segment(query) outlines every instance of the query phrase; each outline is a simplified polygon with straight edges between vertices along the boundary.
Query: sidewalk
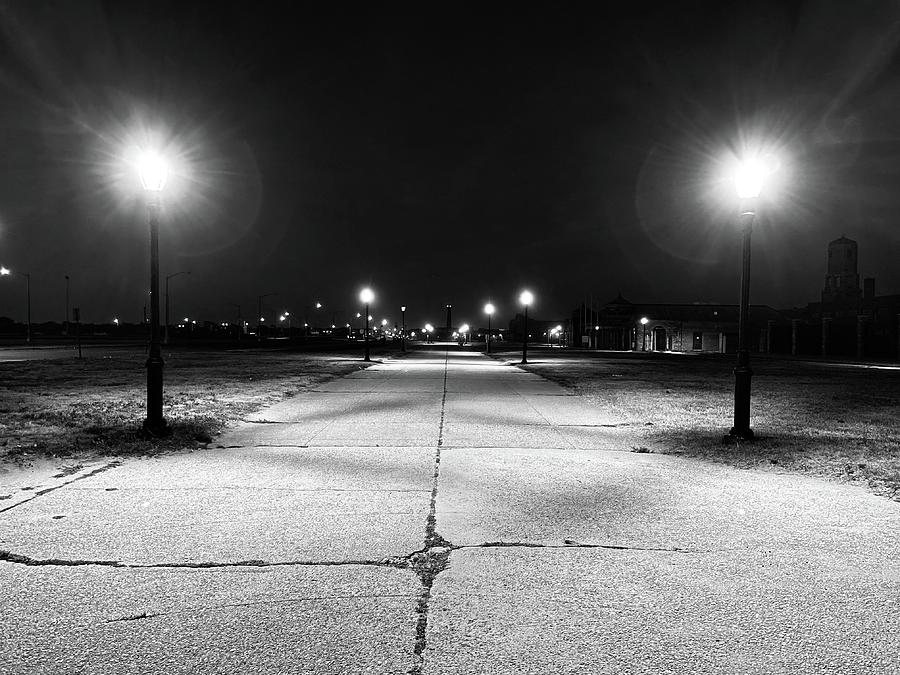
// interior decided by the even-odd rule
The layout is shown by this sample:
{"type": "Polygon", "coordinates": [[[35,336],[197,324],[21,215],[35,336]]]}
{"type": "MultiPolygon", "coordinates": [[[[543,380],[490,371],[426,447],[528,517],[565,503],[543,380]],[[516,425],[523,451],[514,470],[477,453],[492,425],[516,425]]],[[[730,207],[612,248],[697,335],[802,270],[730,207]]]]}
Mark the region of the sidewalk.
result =
{"type": "Polygon", "coordinates": [[[0,673],[685,673],[900,673],[900,505],[853,488],[802,477],[742,471],[661,455],[632,453],[628,428],[556,384],[474,352],[420,352],[365,369],[273,406],[215,441],[219,448],[89,467],[32,491],[23,476],[0,476],[0,546],[0,673]]]}

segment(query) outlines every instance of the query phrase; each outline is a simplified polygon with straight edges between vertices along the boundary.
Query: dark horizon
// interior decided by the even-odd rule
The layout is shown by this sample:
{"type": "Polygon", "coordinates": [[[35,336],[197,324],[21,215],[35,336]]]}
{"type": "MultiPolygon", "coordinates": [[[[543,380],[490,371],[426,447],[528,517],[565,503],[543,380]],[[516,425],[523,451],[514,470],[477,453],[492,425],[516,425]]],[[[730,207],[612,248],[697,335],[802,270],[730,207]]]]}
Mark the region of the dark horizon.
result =
{"type": "Polygon", "coordinates": [[[900,293],[896,191],[900,128],[895,112],[900,7],[884,1],[851,6],[772,2],[654,4],[599,13],[560,8],[422,13],[317,8],[292,21],[292,5],[102,2],[7,5],[1,11],[3,158],[0,179],[0,263],[15,273],[0,279],[0,315],[24,321],[24,272],[31,275],[33,323],[65,319],[65,275],[70,277],[70,307],[79,306],[85,323],[140,322],[149,280],[146,210],[128,155],[136,144],[159,141],[173,157],[172,175],[163,197],[160,276],[191,270],[170,282],[174,314],[214,321],[253,316],[262,293],[269,311],[302,316],[319,301],[346,321],[359,310],[358,291],[368,284],[377,294],[371,313],[399,323],[400,305],[408,305],[407,324],[441,323],[444,304],[454,304],[454,319],[479,324],[485,301],[496,304],[495,325],[506,325],[520,308],[515,299],[524,287],[535,293],[534,316],[562,319],[591,295],[598,305],[621,295],[633,302],[738,304],[740,246],[738,205],[721,173],[742,146],[772,151],[781,161],[778,180],[762,198],[753,236],[751,303],[786,309],[818,301],[824,281],[827,243],[843,234],[859,242],[860,277],[875,277],[878,294],[900,293]]]}

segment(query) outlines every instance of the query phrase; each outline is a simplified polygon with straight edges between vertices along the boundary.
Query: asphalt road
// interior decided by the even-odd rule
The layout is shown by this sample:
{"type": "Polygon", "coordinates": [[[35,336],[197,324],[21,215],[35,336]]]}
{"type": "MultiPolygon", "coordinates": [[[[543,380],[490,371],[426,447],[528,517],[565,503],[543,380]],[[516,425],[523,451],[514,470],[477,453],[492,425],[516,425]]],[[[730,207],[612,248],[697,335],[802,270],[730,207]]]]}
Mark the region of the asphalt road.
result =
{"type": "Polygon", "coordinates": [[[667,456],[633,452],[628,427],[556,384],[479,353],[420,352],[379,364],[273,406],[215,440],[216,448],[147,459],[99,461],[68,474],[47,465],[0,476],[0,673],[548,673],[900,673],[900,505],[855,488],[802,477],[740,470],[667,456]]]}

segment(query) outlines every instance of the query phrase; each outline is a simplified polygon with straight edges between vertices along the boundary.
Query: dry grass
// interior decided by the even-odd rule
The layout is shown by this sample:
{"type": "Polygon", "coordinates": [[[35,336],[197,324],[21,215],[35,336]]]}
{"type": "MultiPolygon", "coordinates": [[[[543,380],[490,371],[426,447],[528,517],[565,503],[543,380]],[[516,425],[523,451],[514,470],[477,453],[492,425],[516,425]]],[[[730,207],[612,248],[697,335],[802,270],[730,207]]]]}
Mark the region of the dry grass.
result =
{"type": "Polygon", "coordinates": [[[722,442],[733,421],[733,356],[596,354],[589,355],[560,352],[536,352],[526,368],[576,390],[635,430],[635,450],[685,455],[739,467],[794,472],[864,485],[876,493],[900,502],[900,370],[856,367],[753,356],[752,426],[758,438],[751,442],[731,443],[722,442]]]}
{"type": "Polygon", "coordinates": [[[261,351],[165,353],[164,414],[173,432],[165,438],[148,437],[140,428],[146,413],[146,387],[145,352],[138,350],[87,351],[84,359],[0,363],[0,460],[22,462],[37,457],[80,457],[96,455],[148,454],[207,444],[216,433],[254,411],[325,381],[363,367],[358,356],[261,351]]]}

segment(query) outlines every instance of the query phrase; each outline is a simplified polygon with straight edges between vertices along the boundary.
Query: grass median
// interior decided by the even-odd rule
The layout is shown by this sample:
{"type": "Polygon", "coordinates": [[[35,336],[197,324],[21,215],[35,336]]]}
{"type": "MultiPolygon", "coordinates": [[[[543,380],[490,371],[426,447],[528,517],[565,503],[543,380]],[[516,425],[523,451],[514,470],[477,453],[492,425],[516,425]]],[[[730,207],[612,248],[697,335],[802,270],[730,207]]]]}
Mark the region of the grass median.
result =
{"type": "Polygon", "coordinates": [[[595,353],[542,350],[529,353],[529,364],[523,367],[570,388],[610,412],[620,425],[633,431],[633,451],[681,455],[746,468],[793,472],[862,485],[880,495],[900,501],[900,370],[895,365],[832,363],[753,355],[751,422],[757,438],[750,442],[722,442],[733,423],[734,355],[595,353]]]}
{"type": "Polygon", "coordinates": [[[0,461],[26,463],[33,458],[73,458],[104,455],[150,454],[205,445],[220,431],[250,413],[327,381],[365,367],[359,355],[348,352],[334,354],[260,350],[220,351],[165,351],[163,412],[173,434],[155,439],[140,429],[146,414],[146,352],[141,349],[106,349],[96,347],[85,351],[85,357],[0,363],[0,461]]]}

